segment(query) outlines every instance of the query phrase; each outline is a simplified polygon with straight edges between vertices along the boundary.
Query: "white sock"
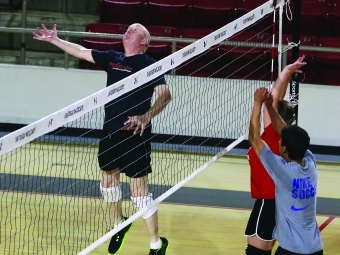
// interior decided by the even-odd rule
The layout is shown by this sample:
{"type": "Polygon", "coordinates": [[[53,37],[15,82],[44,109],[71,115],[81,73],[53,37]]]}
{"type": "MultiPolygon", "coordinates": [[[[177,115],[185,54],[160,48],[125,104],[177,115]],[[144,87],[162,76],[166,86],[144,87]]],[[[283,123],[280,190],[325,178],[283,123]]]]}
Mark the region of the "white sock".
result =
{"type": "Polygon", "coordinates": [[[156,243],[151,243],[150,241],[150,249],[157,249],[161,248],[162,244],[160,237],[156,243]]]}

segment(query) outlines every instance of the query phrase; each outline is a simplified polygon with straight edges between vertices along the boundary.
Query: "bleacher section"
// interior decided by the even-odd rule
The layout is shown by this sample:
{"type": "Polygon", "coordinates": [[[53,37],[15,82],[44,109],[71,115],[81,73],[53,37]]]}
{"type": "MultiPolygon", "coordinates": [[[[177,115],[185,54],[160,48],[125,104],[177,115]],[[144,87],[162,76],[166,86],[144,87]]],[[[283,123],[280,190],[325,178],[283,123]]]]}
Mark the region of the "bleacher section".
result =
{"type": "MultiPolygon", "coordinates": [[[[34,28],[42,23],[52,26],[55,22],[60,30],[81,31],[118,34],[123,34],[130,23],[139,22],[143,24],[149,29],[152,36],[188,38],[197,39],[250,11],[267,0],[230,0],[226,1],[216,0],[104,0],[97,1],[82,0],[82,5],[77,9],[77,0],[58,0],[54,6],[47,2],[43,4],[37,0],[30,0],[28,6],[27,27],[34,28]],[[60,4],[66,2],[66,7],[60,4]]],[[[336,0],[303,0],[301,8],[300,45],[322,47],[340,47],[340,3],[336,0]]],[[[304,82],[322,84],[338,85],[337,70],[340,63],[340,53],[331,53],[316,51],[301,51],[300,54],[305,54],[308,64],[304,69],[306,75],[304,82]]],[[[245,76],[235,70],[244,61],[259,55],[258,62],[243,72],[250,73],[248,79],[269,79],[268,72],[269,65],[258,68],[254,73],[249,71],[270,61],[270,54],[265,51],[259,52],[249,52],[239,59],[239,63],[234,63],[216,72],[215,77],[227,78],[236,78],[245,76]]],[[[31,37],[26,35],[27,63],[32,64],[31,55],[36,55],[38,65],[49,65],[62,66],[63,54],[51,45],[33,42],[31,37]],[[55,54],[53,60],[47,61],[40,57],[43,53],[48,54],[55,54]]],[[[0,44],[0,61],[6,63],[19,62],[21,34],[3,34],[0,44]],[[2,56],[8,54],[10,50],[15,51],[4,61],[2,56]]],[[[122,50],[122,45],[120,40],[92,38],[84,38],[80,41],[74,37],[71,41],[78,42],[88,48],[122,50]]],[[[18,4],[1,11],[0,26],[21,27],[21,14],[20,7],[18,4]]],[[[158,60],[168,55],[173,51],[183,48],[186,44],[178,43],[175,50],[170,43],[152,41],[147,53],[158,60]]],[[[223,46],[209,52],[201,61],[208,62],[212,59],[222,56],[214,68],[218,69],[237,57],[228,53],[231,47],[223,46]]],[[[250,41],[262,40],[271,43],[271,26],[272,20],[269,19],[252,27],[248,33],[260,33],[260,38],[254,38],[250,41]]],[[[195,71],[205,63],[192,62],[179,70],[176,74],[200,76],[206,76],[206,69],[195,71]]],[[[292,41],[292,22],[285,17],[283,24],[283,44],[292,41]]],[[[70,58],[70,67],[98,70],[98,68],[87,63],[70,58]]],[[[286,58],[289,64],[292,60],[291,50],[286,58]]],[[[290,8],[294,11],[294,0],[291,0],[290,8]]],[[[236,37],[231,39],[237,41],[245,39],[236,37]]],[[[290,11],[286,8],[283,12],[290,11]]],[[[19,1],[7,1],[14,3],[19,1]]]]}

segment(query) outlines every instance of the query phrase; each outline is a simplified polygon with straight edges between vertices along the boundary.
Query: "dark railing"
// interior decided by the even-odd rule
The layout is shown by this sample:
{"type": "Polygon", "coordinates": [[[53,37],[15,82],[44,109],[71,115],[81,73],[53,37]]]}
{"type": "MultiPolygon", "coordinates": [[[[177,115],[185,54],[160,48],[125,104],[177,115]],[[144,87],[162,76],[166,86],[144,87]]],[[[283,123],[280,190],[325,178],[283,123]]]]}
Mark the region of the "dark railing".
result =
{"type": "MultiPolygon", "coordinates": [[[[87,37],[106,38],[117,39],[122,39],[123,35],[98,33],[82,32],[58,30],[58,36],[64,36],[64,40],[69,41],[70,37],[82,38],[87,37]]],[[[23,22],[23,28],[0,27],[0,33],[17,33],[22,34],[21,55],[21,64],[25,64],[25,34],[32,34],[37,29],[24,28],[25,22],[23,22]]],[[[172,42],[172,51],[175,52],[177,43],[191,43],[196,41],[198,39],[179,38],[159,37],[155,37],[151,36],[151,41],[168,42],[172,42]]],[[[312,51],[319,52],[329,52],[340,53],[340,48],[323,47],[315,46],[300,46],[300,50],[312,51]]],[[[254,47],[254,44],[250,43],[233,41],[226,41],[222,43],[225,45],[236,46],[242,43],[242,47],[249,45],[249,47],[254,47]]],[[[282,66],[285,66],[287,62],[287,56],[285,51],[282,55],[282,66]]],[[[265,43],[256,47],[268,48],[268,49],[272,47],[272,44],[265,43]]],[[[69,54],[65,53],[65,62],[64,67],[68,68],[68,59],[69,54]]],[[[282,44],[283,47],[287,46],[286,44],[282,44]]]]}

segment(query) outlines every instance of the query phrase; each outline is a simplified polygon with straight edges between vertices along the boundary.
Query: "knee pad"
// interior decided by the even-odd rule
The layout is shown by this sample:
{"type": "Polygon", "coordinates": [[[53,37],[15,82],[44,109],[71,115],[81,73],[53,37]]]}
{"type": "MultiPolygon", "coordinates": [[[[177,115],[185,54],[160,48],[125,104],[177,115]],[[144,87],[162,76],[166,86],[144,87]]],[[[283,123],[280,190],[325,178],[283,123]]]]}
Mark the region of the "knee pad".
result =
{"type": "MultiPolygon", "coordinates": [[[[131,197],[132,200],[136,208],[139,210],[143,208],[149,204],[153,201],[151,192],[147,195],[142,197],[131,197]]],[[[155,206],[151,208],[144,214],[142,216],[143,219],[147,219],[153,215],[157,210],[157,206],[155,206]]]]}
{"type": "Polygon", "coordinates": [[[246,248],[245,253],[247,255],[271,255],[271,250],[267,251],[259,249],[253,246],[248,244],[246,248]]]}
{"type": "Polygon", "coordinates": [[[100,182],[100,190],[102,195],[105,202],[117,202],[122,199],[122,193],[120,185],[114,187],[104,188],[100,182]]]}

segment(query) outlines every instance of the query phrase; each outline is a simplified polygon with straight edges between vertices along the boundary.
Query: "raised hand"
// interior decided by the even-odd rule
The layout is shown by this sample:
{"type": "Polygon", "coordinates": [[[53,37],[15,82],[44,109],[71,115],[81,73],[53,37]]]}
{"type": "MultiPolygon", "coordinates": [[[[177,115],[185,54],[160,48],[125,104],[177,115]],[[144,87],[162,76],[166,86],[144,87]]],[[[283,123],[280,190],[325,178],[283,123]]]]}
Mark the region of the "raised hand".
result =
{"type": "Polygon", "coordinates": [[[128,119],[124,124],[127,130],[131,130],[135,129],[133,134],[137,134],[137,133],[140,129],[140,136],[142,136],[144,132],[144,130],[147,126],[150,123],[151,119],[148,115],[139,115],[135,116],[128,116],[128,119]]]}
{"type": "Polygon", "coordinates": [[[287,72],[291,73],[291,74],[295,72],[299,73],[303,73],[302,72],[300,69],[308,63],[304,62],[303,62],[305,57],[304,55],[300,57],[292,64],[288,65],[283,69],[286,69],[287,72]]]}
{"type": "Polygon", "coordinates": [[[42,28],[41,30],[38,26],[36,32],[33,32],[34,37],[32,38],[34,39],[42,41],[51,42],[56,38],[57,38],[57,35],[56,24],[54,25],[52,30],[48,30],[44,24],[42,24],[42,28]]]}
{"type": "Polygon", "coordinates": [[[254,101],[262,104],[263,102],[267,100],[269,92],[268,94],[268,92],[267,88],[262,87],[260,88],[259,88],[255,91],[254,96],[254,101]]]}

